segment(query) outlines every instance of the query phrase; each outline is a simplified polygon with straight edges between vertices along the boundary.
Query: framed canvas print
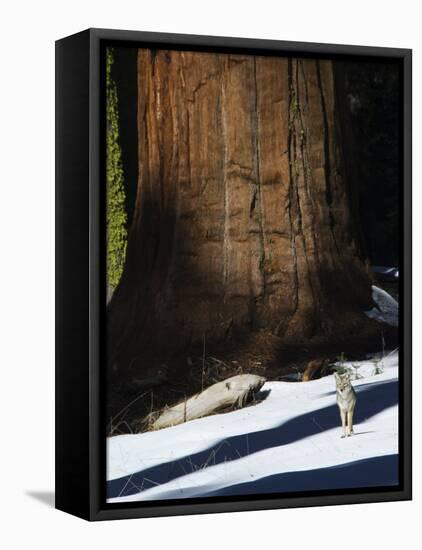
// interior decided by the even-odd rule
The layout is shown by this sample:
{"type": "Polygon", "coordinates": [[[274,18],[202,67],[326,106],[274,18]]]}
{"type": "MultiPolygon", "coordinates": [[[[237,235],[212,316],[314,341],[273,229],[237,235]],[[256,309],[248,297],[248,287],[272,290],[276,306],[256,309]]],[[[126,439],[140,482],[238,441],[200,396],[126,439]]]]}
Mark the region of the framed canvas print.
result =
{"type": "Polygon", "coordinates": [[[411,499],[411,50],[91,29],[56,42],[56,210],[57,214],[56,451],[56,507],[90,520],[411,499]]]}

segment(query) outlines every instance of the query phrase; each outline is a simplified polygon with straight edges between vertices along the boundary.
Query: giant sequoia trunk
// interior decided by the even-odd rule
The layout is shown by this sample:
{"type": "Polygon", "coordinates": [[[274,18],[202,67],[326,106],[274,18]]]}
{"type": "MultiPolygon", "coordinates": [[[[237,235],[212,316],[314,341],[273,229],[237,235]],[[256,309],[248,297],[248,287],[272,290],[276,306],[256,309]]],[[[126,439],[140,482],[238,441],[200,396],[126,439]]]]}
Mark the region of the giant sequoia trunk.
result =
{"type": "Polygon", "coordinates": [[[135,211],[129,237],[126,266],[108,311],[108,358],[113,371],[127,376],[129,368],[137,374],[151,364],[189,353],[189,349],[206,341],[207,350],[224,343],[240,345],[258,332],[270,332],[282,346],[309,348],[324,341],[340,352],[346,339],[367,341],[379,328],[361,312],[372,307],[370,275],[358,241],[346,178],[337,116],[332,62],[324,61],[141,49],[138,54],[138,101],[139,177],[135,211]]]}

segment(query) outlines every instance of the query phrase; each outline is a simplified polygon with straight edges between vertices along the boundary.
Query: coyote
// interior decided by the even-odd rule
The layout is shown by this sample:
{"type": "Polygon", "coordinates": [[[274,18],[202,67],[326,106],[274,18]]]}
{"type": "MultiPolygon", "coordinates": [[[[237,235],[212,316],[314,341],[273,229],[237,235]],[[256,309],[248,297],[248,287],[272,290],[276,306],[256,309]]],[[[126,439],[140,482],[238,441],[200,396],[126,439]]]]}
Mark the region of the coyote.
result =
{"type": "Polygon", "coordinates": [[[353,414],[357,399],[356,394],[351,383],[349,374],[341,374],[335,373],[336,389],[336,394],[337,402],[340,412],[342,427],[342,438],[353,435],[353,414]]]}

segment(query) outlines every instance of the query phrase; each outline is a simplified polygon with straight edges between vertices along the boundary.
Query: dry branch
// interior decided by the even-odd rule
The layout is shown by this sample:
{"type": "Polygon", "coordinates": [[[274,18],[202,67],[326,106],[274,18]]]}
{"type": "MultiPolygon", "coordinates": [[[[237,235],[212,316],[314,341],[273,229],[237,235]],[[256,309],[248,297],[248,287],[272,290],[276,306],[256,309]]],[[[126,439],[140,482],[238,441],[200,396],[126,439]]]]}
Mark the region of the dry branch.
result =
{"type": "Polygon", "coordinates": [[[165,409],[150,425],[151,429],[156,430],[176,425],[188,421],[206,416],[231,406],[236,406],[243,407],[248,397],[261,389],[265,382],[265,378],[256,375],[248,374],[245,374],[232,377],[213,385],[199,393],[170,408],[165,409]]]}

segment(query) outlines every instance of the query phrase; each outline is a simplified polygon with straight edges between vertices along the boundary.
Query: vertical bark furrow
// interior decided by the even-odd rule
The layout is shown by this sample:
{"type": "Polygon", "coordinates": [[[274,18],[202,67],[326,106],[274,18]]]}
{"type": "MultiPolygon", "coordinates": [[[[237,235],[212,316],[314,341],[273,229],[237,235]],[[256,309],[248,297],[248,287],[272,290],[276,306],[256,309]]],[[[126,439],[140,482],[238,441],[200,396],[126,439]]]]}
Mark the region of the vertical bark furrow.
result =
{"type": "Polygon", "coordinates": [[[264,231],[265,220],[264,213],[264,208],[262,192],[260,163],[261,159],[260,144],[259,109],[258,92],[257,77],[256,58],[253,58],[253,90],[252,127],[252,131],[254,139],[255,159],[254,157],[255,167],[255,173],[256,177],[255,184],[256,201],[257,205],[255,210],[257,214],[259,229],[259,243],[260,247],[259,268],[261,273],[262,285],[261,295],[259,297],[262,303],[265,304],[266,280],[266,272],[265,268],[266,256],[265,250],[266,246],[264,231]]]}
{"type": "Polygon", "coordinates": [[[297,105],[295,115],[295,130],[297,183],[297,191],[298,201],[300,208],[304,212],[303,217],[306,221],[306,227],[301,226],[301,231],[305,253],[306,267],[312,299],[312,332],[319,330],[319,317],[318,313],[321,309],[320,298],[320,289],[318,273],[320,272],[315,239],[314,218],[314,210],[310,194],[309,171],[306,158],[307,152],[305,127],[303,121],[304,112],[301,97],[301,88],[299,78],[299,66],[303,64],[300,60],[296,60],[296,70],[294,86],[297,105]]]}
{"type": "Polygon", "coordinates": [[[330,138],[326,103],[321,75],[321,66],[318,60],[316,61],[318,85],[320,92],[321,109],[322,113],[323,131],[324,168],[325,174],[326,196],[326,200],[328,208],[329,222],[333,240],[338,256],[340,252],[337,242],[335,231],[335,222],[332,207],[333,197],[332,182],[330,138]]]}
{"type": "Polygon", "coordinates": [[[292,253],[294,260],[294,273],[293,284],[294,292],[293,309],[290,316],[285,325],[285,332],[289,332],[289,325],[296,315],[299,309],[299,299],[300,295],[299,282],[299,264],[296,243],[297,234],[294,219],[296,212],[294,205],[295,190],[294,189],[295,181],[294,170],[294,127],[292,111],[294,107],[293,72],[293,60],[288,59],[288,88],[289,92],[288,115],[288,145],[289,175],[288,179],[289,183],[289,195],[288,210],[291,234],[290,243],[292,253]]]}
{"type": "Polygon", "coordinates": [[[224,213],[223,218],[224,222],[223,253],[223,270],[222,274],[224,294],[223,300],[226,302],[227,296],[227,286],[229,263],[229,192],[227,182],[227,170],[229,162],[227,147],[226,115],[225,104],[225,91],[227,75],[227,64],[228,60],[225,57],[222,62],[223,64],[223,70],[221,96],[221,105],[222,137],[224,153],[223,154],[223,178],[224,200],[224,213]]]}

